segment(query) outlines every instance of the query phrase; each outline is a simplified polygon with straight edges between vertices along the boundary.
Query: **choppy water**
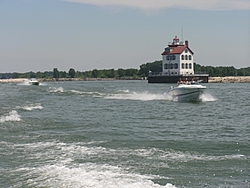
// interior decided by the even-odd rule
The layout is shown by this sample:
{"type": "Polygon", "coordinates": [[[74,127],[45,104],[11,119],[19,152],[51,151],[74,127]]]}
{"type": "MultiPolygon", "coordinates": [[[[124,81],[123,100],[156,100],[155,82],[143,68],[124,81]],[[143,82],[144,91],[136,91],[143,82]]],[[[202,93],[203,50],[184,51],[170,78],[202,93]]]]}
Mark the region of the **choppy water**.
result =
{"type": "Polygon", "coordinates": [[[165,93],[171,84],[149,84],[145,81],[102,81],[100,82],[71,82],[43,83],[39,86],[30,86],[26,83],[16,83],[0,84],[0,187],[47,187],[58,188],[64,187],[87,188],[139,188],[222,187],[249,188],[250,182],[250,83],[206,84],[207,88],[206,92],[202,97],[202,102],[196,103],[183,103],[172,101],[170,97],[165,93]]]}

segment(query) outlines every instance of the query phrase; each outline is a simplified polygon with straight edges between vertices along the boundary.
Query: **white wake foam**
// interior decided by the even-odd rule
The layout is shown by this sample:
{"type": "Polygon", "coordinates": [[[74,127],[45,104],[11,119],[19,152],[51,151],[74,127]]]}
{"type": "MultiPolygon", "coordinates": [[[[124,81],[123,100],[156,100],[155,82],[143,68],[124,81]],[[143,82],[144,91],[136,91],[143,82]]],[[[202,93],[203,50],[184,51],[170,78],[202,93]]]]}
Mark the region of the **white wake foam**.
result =
{"type": "MultiPolygon", "coordinates": [[[[167,166],[168,162],[174,162],[203,161],[218,161],[227,159],[231,160],[241,160],[247,157],[243,155],[226,155],[216,156],[201,154],[193,152],[187,152],[177,151],[170,149],[161,149],[157,148],[145,149],[110,149],[103,147],[95,147],[90,145],[93,143],[72,143],[68,144],[54,141],[56,142],[44,142],[24,144],[17,144],[11,147],[23,148],[29,159],[33,162],[25,168],[21,168],[14,170],[23,174],[21,178],[25,179],[27,183],[27,187],[76,187],[115,188],[175,188],[175,186],[169,183],[164,186],[153,182],[156,176],[148,174],[147,175],[138,173],[133,171],[129,171],[129,166],[125,165],[121,165],[117,166],[116,163],[112,163],[109,159],[116,159],[122,157],[125,159],[128,157],[135,156],[143,157],[147,160],[160,160],[165,162],[153,166],[156,168],[162,168],[164,164],[167,166]],[[110,164],[103,164],[102,161],[110,161],[110,164]],[[89,162],[92,160],[96,160],[98,162],[89,162]],[[37,164],[33,163],[38,160],[37,164]],[[36,164],[36,168],[32,167],[36,164]]],[[[158,178],[170,179],[167,177],[157,176],[158,178]]]]}
{"type": "Polygon", "coordinates": [[[91,95],[96,96],[102,96],[105,95],[99,92],[94,92],[88,91],[90,92],[85,91],[71,90],[70,91],[70,92],[75,93],[81,95],[88,95],[93,96],[91,95]]]}
{"type": "Polygon", "coordinates": [[[160,94],[150,93],[146,91],[144,92],[132,92],[122,93],[114,94],[110,94],[104,98],[110,99],[114,99],[131,100],[138,100],[143,101],[160,100],[172,100],[172,97],[170,95],[163,93],[160,94]]]}
{"type": "Polygon", "coordinates": [[[24,82],[21,82],[16,85],[23,85],[28,86],[29,84],[30,86],[29,81],[27,78],[24,82]]]}
{"type": "Polygon", "coordinates": [[[49,87],[49,90],[48,91],[52,93],[61,92],[61,93],[65,91],[64,90],[63,87],[57,87],[59,88],[53,87],[49,87]]]}
{"type": "Polygon", "coordinates": [[[18,113],[17,111],[13,110],[12,111],[5,115],[0,117],[0,123],[3,123],[9,121],[21,121],[21,117],[18,113]]]}
{"type": "Polygon", "coordinates": [[[108,157],[111,155],[117,155],[117,151],[121,155],[126,154],[127,150],[118,150],[112,149],[110,150],[103,147],[88,147],[78,144],[80,143],[69,144],[54,142],[48,142],[44,143],[40,142],[41,143],[21,144],[14,145],[17,147],[22,147],[29,156],[28,157],[33,160],[31,166],[14,170],[23,174],[21,178],[25,179],[28,187],[72,187],[76,188],[87,187],[102,188],[100,187],[111,188],[176,188],[171,184],[166,184],[165,186],[154,183],[151,179],[155,179],[155,175],[144,175],[137,173],[128,171],[129,168],[123,168],[115,165],[107,164],[99,164],[95,162],[74,162],[80,160],[84,161],[99,156],[108,157]],[[39,161],[39,165],[35,168],[33,168],[33,161],[39,161]],[[42,159],[45,163],[40,163],[42,159]]]}
{"type": "Polygon", "coordinates": [[[204,102],[208,102],[217,101],[218,99],[210,94],[211,93],[203,93],[201,96],[201,101],[204,102]]]}
{"type": "Polygon", "coordinates": [[[65,165],[60,164],[48,165],[43,166],[39,168],[35,168],[31,170],[30,174],[35,175],[36,178],[30,178],[28,181],[28,185],[32,187],[63,187],[70,187],[79,188],[83,187],[104,188],[141,188],[176,188],[172,184],[168,184],[164,186],[161,186],[155,183],[148,179],[149,177],[142,175],[132,173],[128,173],[124,171],[118,167],[107,165],[99,165],[92,163],[85,163],[73,167],[69,167],[65,165]]]}
{"type": "Polygon", "coordinates": [[[37,104],[32,104],[22,107],[18,107],[16,108],[21,108],[25,110],[30,111],[37,109],[41,109],[39,110],[43,109],[43,108],[40,103],[35,103],[37,104]]]}
{"type": "Polygon", "coordinates": [[[129,93],[129,90],[117,90],[117,92],[125,93],[129,93]]]}
{"type": "Polygon", "coordinates": [[[240,159],[238,160],[246,159],[247,156],[239,154],[226,155],[218,156],[214,156],[196,153],[197,152],[191,152],[193,153],[188,152],[176,151],[171,149],[169,150],[163,150],[152,148],[154,149],[142,149],[134,150],[135,153],[133,154],[140,156],[153,158],[156,157],[156,159],[160,159],[164,161],[175,161],[180,162],[199,161],[216,161],[227,160],[240,159]]]}

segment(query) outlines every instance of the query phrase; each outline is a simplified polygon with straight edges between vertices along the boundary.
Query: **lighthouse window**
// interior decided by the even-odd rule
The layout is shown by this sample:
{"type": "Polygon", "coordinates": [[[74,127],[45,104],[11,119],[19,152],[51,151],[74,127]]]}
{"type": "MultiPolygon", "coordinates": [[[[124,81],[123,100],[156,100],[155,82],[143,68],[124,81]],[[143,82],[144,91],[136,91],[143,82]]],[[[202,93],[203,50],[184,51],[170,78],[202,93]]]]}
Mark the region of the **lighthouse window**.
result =
{"type": "Polygon", "coordinates": [[[186,63],[186,69],[188,69],[188,63],[186,63]]]}
{"type": "Polygon", "coordinates": [[[166,53],[167,52],[170,52],[170,48],[165,48],[166,53]]]}
{"type": "Polygon", "coordinates": [[[182,54],[181,59],[184,60],[184,55],[183,56],[182,54]]]}
{"type": "Polygon", "coordinates": [[[164,69],[167,69],[167,64],[164,64],[164,69]]]}
{"type": "Polygon", "coordinates": [[[165,59],[170,60],[170,57],[168,56],[165,57],[167,58],[165,59]]]}
{"type": "Polygon", "coordinates": [[[170,69],[173,69],[173,64],[171,62],[170,67],[170,69]]]}
{"type": "Polygon", "coordinates": [[[176,59],[175,55],[173,55],[172,58],[174,61],[176,59]]]}
{"type": "Polygon", "coordinates": [[[184,69],[184,63],[182,63],[182,69],[184,69]]]}
{"type": "Polygon", "coordinates": [[[170,69],[170,64],[164,64],[166,65],[166,69],[170,69]]]}
{"type": "Polygon", "coordinates": [[[189,69],[192,69],[192,65],[193,64],[189,63],[189,69]]]}
{"type": "Polygon", "coordinates": [[[164,64],[164,69],[170,69],[170,64],[164,64]]]}
{"type": "Polygon", "coordinates": [[[174,69],[178,69],[178,64],[176,62],[174,65],[174,69]]]}
{"type": "Polygon", "coordinates": [[[188,56],[186,54],[185,56],[185,60],[188,60],[188,56]]]}
{"type": "Polygon", "coordinates": [[[190,54],[189,56],[189,60],[192,60],[192,58],[190,54]]]}
{"type": "Polygon", "coordinates": [[[186,54],[188,51],[187,47],[185,50],[186,54]]]}

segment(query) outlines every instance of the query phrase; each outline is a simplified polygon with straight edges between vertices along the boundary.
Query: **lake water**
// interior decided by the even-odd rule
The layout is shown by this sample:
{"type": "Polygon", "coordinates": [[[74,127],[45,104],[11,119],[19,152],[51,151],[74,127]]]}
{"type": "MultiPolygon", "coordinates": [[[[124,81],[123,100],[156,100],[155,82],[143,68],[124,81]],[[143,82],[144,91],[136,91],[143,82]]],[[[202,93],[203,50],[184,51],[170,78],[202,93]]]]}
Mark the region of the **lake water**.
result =
{"type": "Polygon", "coordinates": [[[149,84],[145,81],[80,81],[78,82],[51,82],[43,83],[39,86],[30,86],[26,83],[14,83],[0,84],[0,188],[13,187],[17,188],[21,187],[64,188],[68,187],[81,188],[180,188],[221,187],[250,188],[250,83],[231,83],[205,84],[207,88],[201,102],[193,103],[177,102],[172,100],[166,93],[172,84],[149,84]]]}

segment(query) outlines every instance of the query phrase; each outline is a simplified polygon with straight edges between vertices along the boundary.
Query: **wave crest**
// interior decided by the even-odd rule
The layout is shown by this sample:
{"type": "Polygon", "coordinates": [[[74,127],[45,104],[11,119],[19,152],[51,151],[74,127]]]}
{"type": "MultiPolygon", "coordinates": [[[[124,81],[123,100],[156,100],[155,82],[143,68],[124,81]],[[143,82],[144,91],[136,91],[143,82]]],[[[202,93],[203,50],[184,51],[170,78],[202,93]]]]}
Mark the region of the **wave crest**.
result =
{"type": "Polygon", "coordinates": [[[49,92],[54,93],[59,92],[63,93],[61,92],[65,92],[64,91],[63,87],[57,87],[59,88],[54,87],[50,87],[49,90],[49,92]]]}
{"type": "Polygon", "coordinates": [[[6,115],[0,117],[0,123],[3,123],[9,121],[21,121],[21,117],[18,113],[17,111],[13,110],[6,115]]]}
{"type": "Polygon", "coordinates": [[[23,107],[19,107],[21,108],[28,111],[31,111],[35,109],[41,109],[39,110],[43,109],[43,108],[40,103],[35,103],[37,104],[31,104],[23,107]]]}

